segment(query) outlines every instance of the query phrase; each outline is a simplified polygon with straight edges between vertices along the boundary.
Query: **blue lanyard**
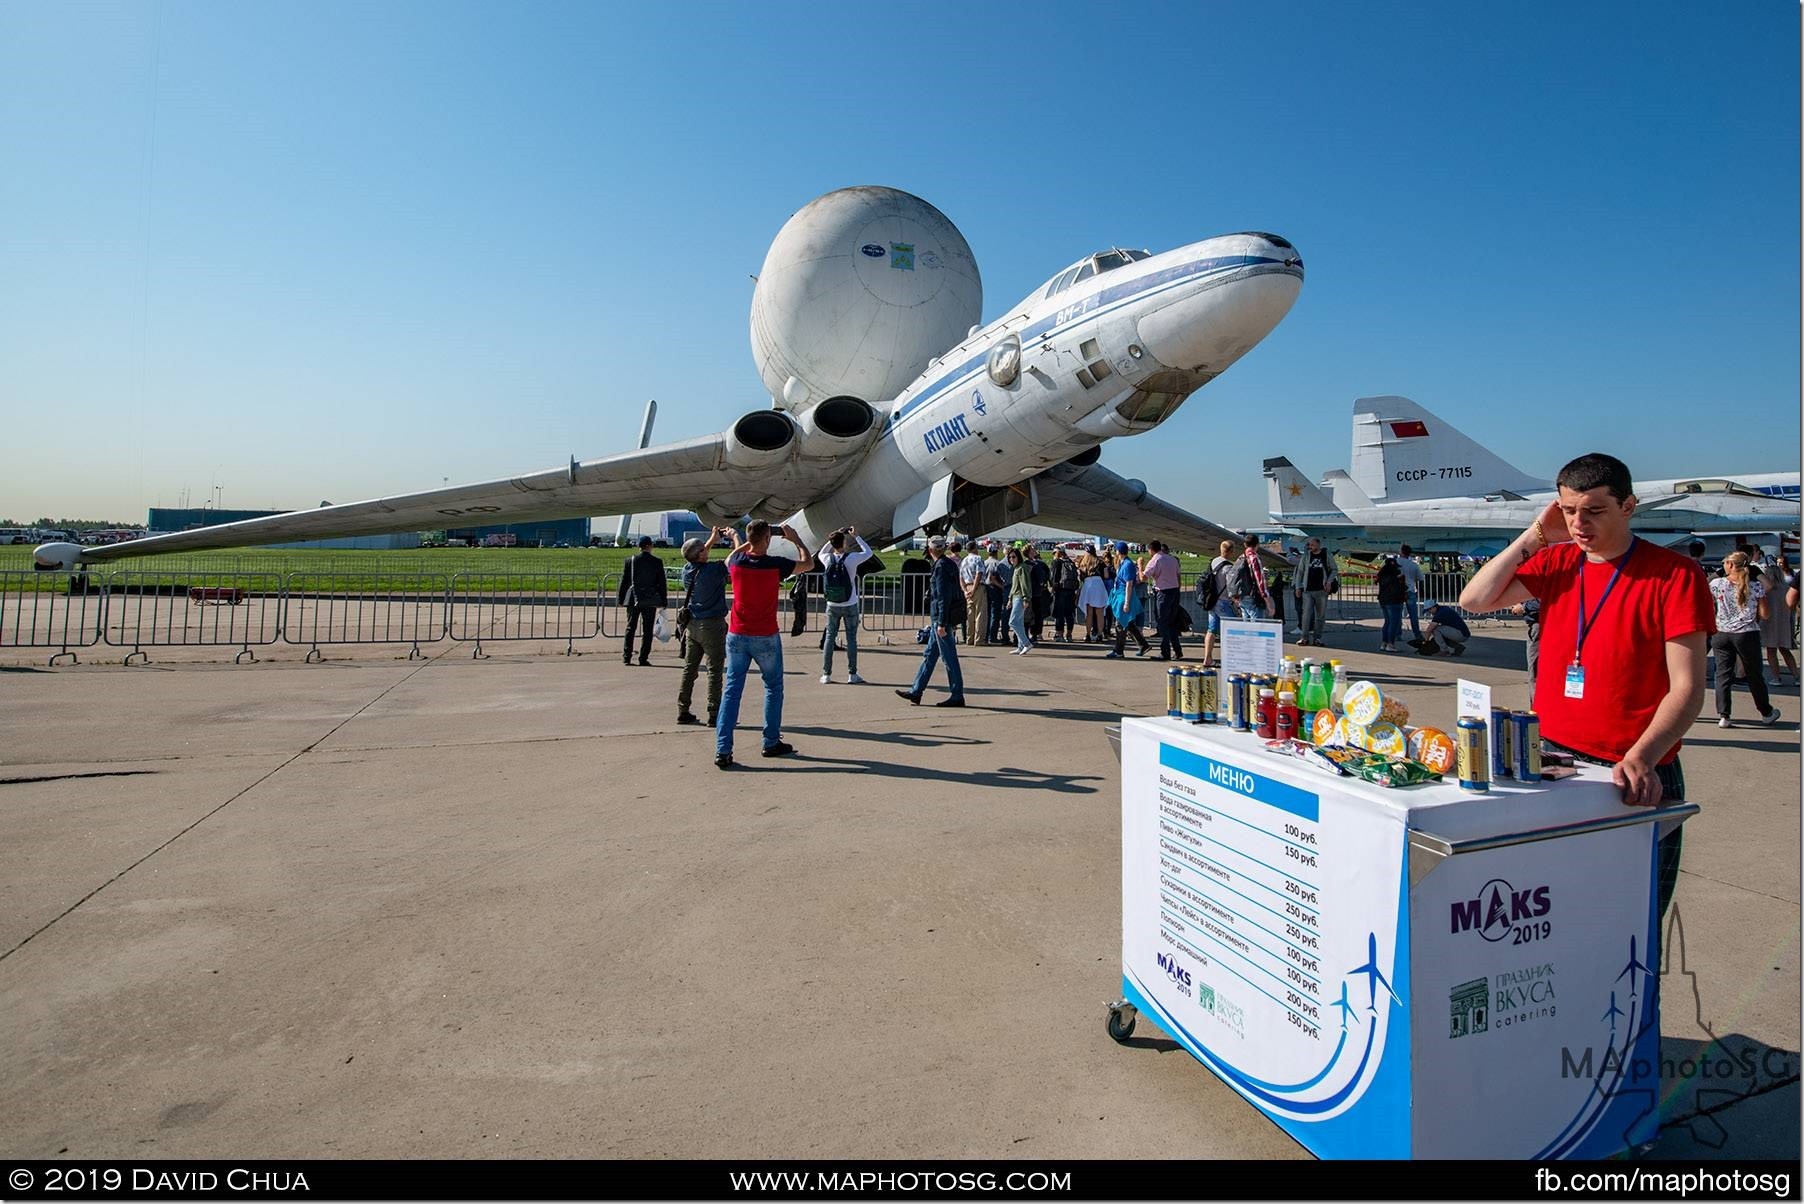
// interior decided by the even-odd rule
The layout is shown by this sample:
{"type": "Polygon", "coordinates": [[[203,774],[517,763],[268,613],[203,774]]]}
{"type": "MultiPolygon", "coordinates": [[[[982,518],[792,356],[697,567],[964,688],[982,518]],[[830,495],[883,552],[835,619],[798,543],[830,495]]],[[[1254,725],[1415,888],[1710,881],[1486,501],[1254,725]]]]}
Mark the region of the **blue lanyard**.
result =
{"type": "Polygon", "coordinates": [[[1585,603],[1585,562],[1582,558],[1579,565],[1578,605],[1578,633],[1573,662],[1575,666],[1580,664],[1580,656],[1590,628],[1594,625],[1610,595],[1615,587],[1638,544],[1638,537],[1632,537],[1630,547],[1616,564],[1616,568],[1601,597],[1597,607],[1587,618],[1585,603]]]}

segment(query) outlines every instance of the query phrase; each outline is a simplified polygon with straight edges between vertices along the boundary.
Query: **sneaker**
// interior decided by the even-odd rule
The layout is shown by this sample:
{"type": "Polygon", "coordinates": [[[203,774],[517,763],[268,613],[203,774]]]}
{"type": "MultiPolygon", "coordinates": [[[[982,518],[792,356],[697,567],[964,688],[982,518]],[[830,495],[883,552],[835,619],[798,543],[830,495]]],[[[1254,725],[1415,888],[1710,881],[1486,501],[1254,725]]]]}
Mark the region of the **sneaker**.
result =
{"type": "Polygon", "coordinates": [[[1733,727],[1731,719],[1726,716],[1719,718],[1717,726],[1725,730],[1733,727]]]}
{"type": "Polygon", "coordinates": [[[823,673],[819,679],[819,684],[831,684],[831,675],[823,673]]]}
{"type": "Polygon", "coordinates": [[[1150,645],[1146,646],[1142,646],[1137,652],[1136,657],[1143,657],[1148,655],[1150,651],[1150,645]]]}
{"type": "Polygon", "coordinates": [[[865,684],[864,679],[856,673],[850,673],[847,679],[847,684],[865,684]]]}
{"type": "Polygon", "coordinates": [[[1465,650],[1465,644],[1461,643],[1455,643],[1451,645],[1449,654],[1453,656],[1462,656],[1465,650]]]}
{"type": "Polygon", "coordinates": [[[1762,718],[1763,725],[1770,727],[1777,723],[1781,717],[1780,712],[1775,708],[1771,708],[1762,718]]]}
{"type": "Polygon", "coordinates": [[[897,689],[894,691],[897,696],[905,699],[915,706],[920,705],[920,696],[909,690],[903,689],[897,689]]]}
{"type": "Polygon", "coordinates": [[[717,726],[717,712],[712,710],[707,715],[706,725],[712,728],[717,726]]]}
{"type": "Polygon", "coordinates": [[[725,770],[733,768],[735,763],[730,753],[716,755],[714,762],[718,769],[725,770]]]}
{"type": "Polygon", "coordinates": [[[682,725],[698,725],[702,722],[698,717],[691,712],[686,710],[680,710],[677,718],[677,722],[682,725]]]}
{"type": "Polygon", "coordinates": [[[784,741],[776,744],[764,747],[761,755],[768,758],[787,756],[796,753],[794,747],[784,741]]]}
{"type": "Polygon", "coordinates": [[[961,696],[949,697],[934,704],[937,707],[950,707],[961,708],[965,706],[965,699],[961,696]]]}
{"type": "Polygon", "coordinates": [[[636,662],[640,666],[649,666],[649,659],[642,657],[636,662]]]}
{"type": "Polygon", "coordinates": [[[1111,651],[1106,653],[1104,659],[1123,659],[1123,654],[1119,652],[1111,651]]]}

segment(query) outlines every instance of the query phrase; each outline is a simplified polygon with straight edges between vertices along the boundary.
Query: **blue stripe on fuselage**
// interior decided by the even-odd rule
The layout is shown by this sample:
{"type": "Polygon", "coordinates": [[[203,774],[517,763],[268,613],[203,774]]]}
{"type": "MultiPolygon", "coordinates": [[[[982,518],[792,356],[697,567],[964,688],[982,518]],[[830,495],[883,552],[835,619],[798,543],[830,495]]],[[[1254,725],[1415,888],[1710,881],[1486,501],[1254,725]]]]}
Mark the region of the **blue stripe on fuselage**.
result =
{"type": "MultiPolygon", "coordinates": [[[[1030,339],[1051,334],[1082,321],[1102,309],[1148,292],[1222,270],[1283,262],[1269,257],[1242,255],[1195,260],[1131,279],[1091,295],[1058,310],[1023,329],[1018,335],[1024,344],[1030,339]]],[[[990,347],[968,359],[923,389],[922,393],[892,416],[891,427],[895,426],[952,387],[986,361],[990,347]]]]}

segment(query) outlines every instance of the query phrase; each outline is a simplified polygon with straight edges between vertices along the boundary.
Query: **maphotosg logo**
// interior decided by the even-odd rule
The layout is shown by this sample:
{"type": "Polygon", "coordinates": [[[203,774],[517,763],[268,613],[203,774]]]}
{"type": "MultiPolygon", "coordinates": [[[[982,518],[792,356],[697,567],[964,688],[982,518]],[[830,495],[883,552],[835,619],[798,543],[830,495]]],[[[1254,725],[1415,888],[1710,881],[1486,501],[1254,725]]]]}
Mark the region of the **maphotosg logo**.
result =
{"type": "Polygon", "coordinates": [[[1548,936],[1551,923],[1540,919],[1551,911],[1550,888],[1544,885],[1517,891],[1507,880],[1493,879],[1484,885],[1474,899],[1451,903],[1450,931],[1454,934],[1476,929],[1485,940],[1496,943],[1515,932],[1517,944],[1548,936]]]}

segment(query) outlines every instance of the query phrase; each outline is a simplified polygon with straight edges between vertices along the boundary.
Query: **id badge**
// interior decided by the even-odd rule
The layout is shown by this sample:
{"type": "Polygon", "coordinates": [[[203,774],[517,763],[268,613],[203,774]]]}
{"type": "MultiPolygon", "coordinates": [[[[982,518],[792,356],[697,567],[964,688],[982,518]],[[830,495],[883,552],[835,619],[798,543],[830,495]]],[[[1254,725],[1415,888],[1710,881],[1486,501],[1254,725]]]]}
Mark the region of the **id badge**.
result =
{"type": "Polygon", "coordinates": [[[1579,665],[1572,665],[1566,670],[1564,696],[1571,699],[1582,699],[1584,695],[1584,669],[1579,665]]]}

